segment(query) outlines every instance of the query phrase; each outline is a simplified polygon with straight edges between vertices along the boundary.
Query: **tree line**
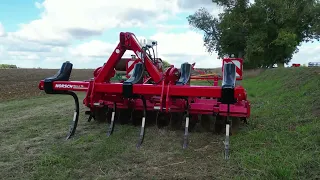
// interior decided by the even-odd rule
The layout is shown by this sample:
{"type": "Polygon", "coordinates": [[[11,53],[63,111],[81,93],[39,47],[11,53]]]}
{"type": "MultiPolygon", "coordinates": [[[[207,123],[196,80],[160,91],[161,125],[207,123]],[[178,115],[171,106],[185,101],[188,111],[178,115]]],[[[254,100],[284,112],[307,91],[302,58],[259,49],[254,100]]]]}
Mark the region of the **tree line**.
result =
{"type": "Polygon", "coordinates": [[[0,64],[0,69],[17,69],[17,66],[16,65],[8,64],[0,64]]]}
{"type": "Polygon", "coordinates": [[[248,69],[255,68],[266,68],[271,67],[275,64],[281,67],[290,62],[294,53],[299,51],[298,47],[304,42],[315,41],[320,39],[320,5],[319,0],[257,0],[253,3],[250,3],[249,0],[212,0],[212,2],[224,8],[223,12],[217,17],[212,16],[205,7],[200,8],[193,14],[187,17],[189,24],[194,28],[204,33],[204,45],[209,53],[217,52],[219,57],[230,56],[240,57],[244,59],[244,68],[248,69]]]}

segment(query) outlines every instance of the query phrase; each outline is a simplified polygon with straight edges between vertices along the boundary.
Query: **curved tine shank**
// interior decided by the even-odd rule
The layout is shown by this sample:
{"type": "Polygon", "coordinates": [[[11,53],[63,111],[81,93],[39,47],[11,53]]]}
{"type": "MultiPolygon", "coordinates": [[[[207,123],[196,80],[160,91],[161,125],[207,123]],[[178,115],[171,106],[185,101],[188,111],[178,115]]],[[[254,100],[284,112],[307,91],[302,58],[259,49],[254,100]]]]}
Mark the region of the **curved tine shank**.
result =
{"type": "Polygon", "coordinates": [[[109,137],[113,132],[114,128],[115,115],[117,108],[116,110],[117,106],[116,108],[116,103],[114,103],[114,107],[112,113],[110,125],[107,132],[107,136],[109,137]]]}
{"type": "Polygon", "coordinates": [[[146,106],[146,99],[145,101],[144,97],[142,97],[143,105],[144,106],[143,113],[142,122],[141,127],[139,140],[136,146],[138,148],[140,148],[141,144],[143,143],[145,131],[145,123],[147,111],[146,106]]]}
{"type": "Polygon", "coordinates": [[[74,114],[73,119],[70,126],[68,134],[66,138],[66,139],[70,139],[75,133],[77,126],[79,118],[79,100],[77,95],[76,94],[76,93],[69,91],[68,91],[64,94],[69,95],[70,95],[74,98],[75,106],[74,114]]]}

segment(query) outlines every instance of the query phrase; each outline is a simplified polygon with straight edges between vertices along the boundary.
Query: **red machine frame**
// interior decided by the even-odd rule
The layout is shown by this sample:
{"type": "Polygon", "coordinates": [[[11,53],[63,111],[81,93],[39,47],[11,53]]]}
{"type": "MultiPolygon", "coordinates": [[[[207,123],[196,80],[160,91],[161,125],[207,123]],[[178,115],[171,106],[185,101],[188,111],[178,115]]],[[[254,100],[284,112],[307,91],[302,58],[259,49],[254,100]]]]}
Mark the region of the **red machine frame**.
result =
{"type": "MultiPolygon", "coordinates": [[[[89,108],[92,113],[104,107],[112,109],[114,113],[116,108],[122,109],[133,108],[134,110],[149,111],[156,111],[168,113],[171,112],[185,112],[186,124],[186,129],[183,148],[185,148],[187,143],[189,116],[201,114],[216,115],[227,117],[236,117],[245,119],[250,116],[250,106],[245,89],[241,86],[236,85],[227,87],[223,86],[202,86],[190,85],[190,77],[191,65],[187,63],[183,64],[180,71],[173,66],[169,67],[165,72],[161,72],[159,65],[150,58],[145,52],[145,47],[141,46],[133,33],[127,32],[120,32],[120,41],[108,60],[103,66],[95,70],[93,79],[86,81],[69,81],[70,74],[72,69],[72,64],[68,62],[65,65],[56,76],[40,81],[39,88],[49,94],[68,94],[73,96],[77,100],[73,91],[87,92],[82,104],[89,108]],[[132,50],[139,59],[148,75],[144,78],[143,82],[135,83],[131,82],[117,83],[111,83],[110,80],[115,74],[115,67],[117,63],[122,57],[126,50],[132,50]],[[64,73],[66,66],[71,66],[70,72],[64,73]],[[60,76],[66,78],[59,78],[60,76]]],[[[74,133],[77,125],[79,111],[76,110],[72,126],[68,136],[69,139],[74,133]]],[[[227,62],[233,59],[224,59],[222,70],[226,69],[226,63],[228,63],[229,70],[236,72],[236,68],[232,64],[227,62]]],[[[215,78],[216,81],[223,80],[232,74],[224,73],[223,77],[215,78]]],[[[112,121],[109,134],[111,134],[114,126],[112,121]]],[[[141,131],[144,131],[144,123],[142,123],[141,131]]],[[[242,67],[242,59],[233,58],[240,61],[242,67]]],[[[242,80],[242,71],[240,77],[236,80],[242,80]]],[[[143,137],[140,137],[141,145],[143,137]]],[[[197,118],[191,118],[192,121],[197,118]]],[[[228,119],[227,124],[230,124],[228,119]]],[[[143,118],[145,119],[145,113],[143,118]]]]}

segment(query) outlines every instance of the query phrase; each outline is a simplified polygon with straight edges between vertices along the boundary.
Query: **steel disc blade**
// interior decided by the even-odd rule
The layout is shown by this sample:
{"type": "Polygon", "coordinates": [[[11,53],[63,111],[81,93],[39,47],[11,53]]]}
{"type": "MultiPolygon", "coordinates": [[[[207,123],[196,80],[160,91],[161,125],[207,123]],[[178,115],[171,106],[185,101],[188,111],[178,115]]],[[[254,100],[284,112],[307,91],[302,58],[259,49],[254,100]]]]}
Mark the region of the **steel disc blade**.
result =
{"type": "Polygon", "coordinates": [[[183,113],[181,112],[173,112],[171,113],[170,124],[170,129],[173,130],[179,130],[183,128],[182,124],[183,122],[184,116],[183,118],[183,113]]]}
{"type": "Polygon", "coordinates": [[[170,122],[170,114],[163,112],[158,112],[156,120],[156,124],[158,128],[162,128],[168,126],[170,122]]]}
{"type": "Polygon", "coordinates": [[[211,117],[212,119],[211,115],[203,114],[202,116],[201,114],[200,124],[202,129],[206,131],[207,132],[211,131],[211,117]]]}
{"type": "Polygon", "coordinates": [[[107,117],[108,107],[104,106],[105,107],[98,107],[94,109],[94,120],[98,122],[105,122],[107,121],[107,117]]]}
{"type": "Polygon", "coordinates": [[[222,116],[218,115],[215,117],[214,128],[214,133],[219,134],[223,133],[225,130],[226,121],[225,123],[226,118],[222,116]]]}

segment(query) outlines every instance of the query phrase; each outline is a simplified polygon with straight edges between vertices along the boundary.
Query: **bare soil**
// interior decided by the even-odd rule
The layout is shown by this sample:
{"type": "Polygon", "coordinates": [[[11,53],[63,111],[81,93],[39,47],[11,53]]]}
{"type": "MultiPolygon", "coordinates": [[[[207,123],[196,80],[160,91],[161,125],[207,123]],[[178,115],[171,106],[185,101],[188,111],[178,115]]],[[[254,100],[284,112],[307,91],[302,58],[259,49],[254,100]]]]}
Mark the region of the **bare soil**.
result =
{"type": "MultiPolygon", "coordinates": [[[[41,80],[48,77],[53,76],[59,69],[0,69],[0,100],[5,100],[18,99],[25,98],[33,96],[38,96],[44,93],[38,89],[38,85],[41,80]]],[[[71,80],[87,80],[93,77],[93,69],[73,69],[72,71],[71,80]]]]}

